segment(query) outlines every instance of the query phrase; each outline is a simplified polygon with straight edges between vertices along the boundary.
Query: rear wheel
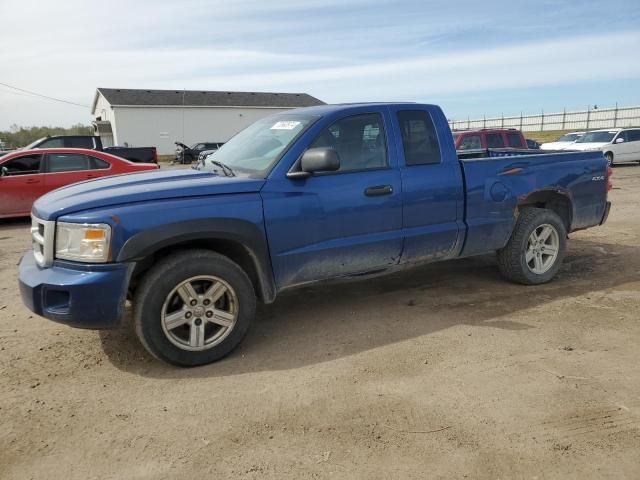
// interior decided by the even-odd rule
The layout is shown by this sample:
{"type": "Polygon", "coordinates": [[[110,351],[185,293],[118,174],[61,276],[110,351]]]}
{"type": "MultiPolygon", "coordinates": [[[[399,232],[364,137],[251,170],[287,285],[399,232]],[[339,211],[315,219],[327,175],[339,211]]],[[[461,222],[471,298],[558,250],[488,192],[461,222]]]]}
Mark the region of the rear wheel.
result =
{"type": "Polygon", "coordinates": [[[134,319],[137,335],[147,350],[157,358],[179,366],[195,366],[216,361],[231,352],[243,339],[255,314],[255,294],[251,283],[245,272],[236,264],[226,257],[207,250],[194,250],[171,255],[160,262],[149,271],[142,281],[134,300],[134,319]]]}
{"type": "Polygon", "coordinates": [[[551,280],[558,272],[566,251],[566,228],[561,218],[554,212],[546,209],[534,208],[526,208],[521,212],[511,237],[506,246],[498,252],[498,263],[500,271],[506,278],[519,283],[531,285],[545,283],[551,280]]]}

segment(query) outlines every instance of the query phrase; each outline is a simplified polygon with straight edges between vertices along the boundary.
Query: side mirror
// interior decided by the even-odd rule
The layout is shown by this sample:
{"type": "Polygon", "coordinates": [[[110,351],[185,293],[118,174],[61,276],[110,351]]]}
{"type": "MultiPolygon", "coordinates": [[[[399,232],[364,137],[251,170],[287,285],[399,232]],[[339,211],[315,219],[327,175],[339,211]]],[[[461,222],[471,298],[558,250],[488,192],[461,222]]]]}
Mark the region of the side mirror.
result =
{"type": "Polygon", "coordinates": [[[620,137],[616,139],[615,142],[617,144],[623,143],[625,141],[623,137],[620,137]]]}
{"type": "Polygon", "coordinates": [[[334,148],[312,148],[305,151],[302,156],[300,162],[300,171],[287,173],[287,177],[292,178],[302,178],[307,177],[316,172],[338,171],[340,167],[340,161],[338,153],[334,148]]]}
{"type": "Polygon", "coordinates": [[[0,176],[4,176],[8,175],[8,168],[6,166],[2,166],[0,169],[0,176]]]}

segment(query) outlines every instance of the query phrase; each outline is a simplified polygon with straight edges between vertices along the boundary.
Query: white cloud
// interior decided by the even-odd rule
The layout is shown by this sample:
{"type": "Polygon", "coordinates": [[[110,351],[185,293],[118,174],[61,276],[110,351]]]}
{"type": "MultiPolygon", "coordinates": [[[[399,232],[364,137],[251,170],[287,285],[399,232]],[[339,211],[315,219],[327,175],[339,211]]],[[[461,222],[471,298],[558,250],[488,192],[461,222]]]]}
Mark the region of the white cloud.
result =
{"type": "MultiPolygon", "coordinates": [[[[640,34],[637,30],[599,35],[564,34],[551,40],[512,41],[516,36],[502,46],[460,42],[443,49],[439,38],[461,29],[478,29],[489,20],[480,9],[460,17],[460,7],[444,6],[435,12],[436,3],[414,5],[404,11],[379,11],[381,2],[327,0],[266,2],[255,0],[247,2],[137,2],[118,0],[99,5],[79,0],[52,3],[27,0],[1,0],[0,13],[3,23],[0,39],[0,82],[89,105],[96,87],[245,90],[307,92],[329,102],[385,100],[408,100],[425,101],[446,95],[476,95],[481,92],[640,77],[640,64],[627,53],[640,50],[640,34]],[[419,22],[411,22],[410,16],[423,12],[419,22]],[[345,15],[326,16],[327,10],[345,15]]],[[[13,93],[0,86],[0,130],[11,124],[66,124],[89,120],[89,111],[13,93]]]]}

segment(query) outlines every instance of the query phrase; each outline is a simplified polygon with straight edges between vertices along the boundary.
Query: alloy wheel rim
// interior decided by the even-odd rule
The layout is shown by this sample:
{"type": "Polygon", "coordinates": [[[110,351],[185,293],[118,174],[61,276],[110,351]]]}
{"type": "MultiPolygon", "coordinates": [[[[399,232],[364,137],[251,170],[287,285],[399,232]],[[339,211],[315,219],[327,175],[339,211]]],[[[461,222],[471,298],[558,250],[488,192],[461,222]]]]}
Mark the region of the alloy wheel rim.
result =
{"type": "Polygon", "coordinates": [[[226,281],[214,276],[204,275],[188,278],[177,285],[167,296],[161,310],[161,323],[163,331],[170,342],[181,349],[189,351],[202,351],[207,350],[221,343],[234,329],[238,316],[238,302],[236,293],[226,281]]]}
{"type": "Polygon", "coordinates": [[[538,275],[543,274],[550,270],[555,263],[558,256],[560,243],[559,235],[555,227],[549,224],[544,224],[535,228],[529,236],[525,258],[528,267],[531,272],[538,275]]]}

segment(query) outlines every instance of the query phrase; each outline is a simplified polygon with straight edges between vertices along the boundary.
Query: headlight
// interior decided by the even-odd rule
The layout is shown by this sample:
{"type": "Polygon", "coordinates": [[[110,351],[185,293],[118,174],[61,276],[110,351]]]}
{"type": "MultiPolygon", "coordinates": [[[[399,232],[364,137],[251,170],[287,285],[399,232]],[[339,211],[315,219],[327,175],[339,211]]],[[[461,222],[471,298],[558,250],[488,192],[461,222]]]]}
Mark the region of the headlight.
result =
{"type": "Polygon", "coordinates": [[[57,222],[56,226],[55,245],[55,258],[84,262],[97,263],[106,263],[109,257],[110,247],[111,227],[106,224],[86,224],[57,222]]]}

